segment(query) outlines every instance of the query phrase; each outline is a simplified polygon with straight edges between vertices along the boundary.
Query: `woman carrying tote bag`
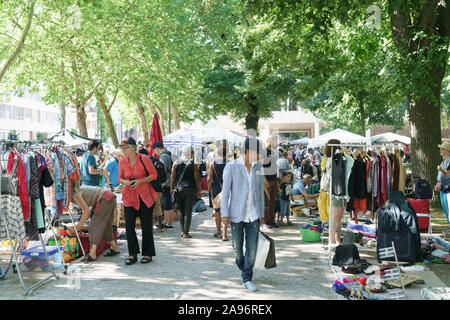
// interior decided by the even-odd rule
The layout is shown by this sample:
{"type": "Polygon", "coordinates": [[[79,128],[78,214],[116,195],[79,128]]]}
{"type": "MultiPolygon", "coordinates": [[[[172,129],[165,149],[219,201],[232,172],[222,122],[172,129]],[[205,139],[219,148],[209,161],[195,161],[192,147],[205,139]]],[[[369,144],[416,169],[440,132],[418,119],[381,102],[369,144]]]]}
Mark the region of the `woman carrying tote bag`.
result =
{"type": "Polygon", "coordinates": [[[223,179],[223,174],[226,164],[226,148],[220,146],[217,153],[217,159],[210,166],[208,170],[208,189],[212,196],[213,207],[215,211],[215,219],[217,231],[214,235],[214,237],[222,239],[224,241],[228,241],[227,233],[228,225],[224,225],[223,235],[221,229],[221,220],[220,207],[221,195],[223,179]]]}

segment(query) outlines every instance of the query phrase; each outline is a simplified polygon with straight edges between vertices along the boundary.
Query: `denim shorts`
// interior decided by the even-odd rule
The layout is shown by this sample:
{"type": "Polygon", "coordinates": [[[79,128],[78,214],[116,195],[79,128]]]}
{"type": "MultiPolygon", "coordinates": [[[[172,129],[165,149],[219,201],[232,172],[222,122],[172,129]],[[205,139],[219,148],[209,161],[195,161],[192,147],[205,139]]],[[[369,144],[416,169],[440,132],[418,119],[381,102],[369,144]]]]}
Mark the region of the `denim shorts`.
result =
{"type": "Polygon", "coordinates": [[[331,201],[331,207],[337,207],[339,208],[346,207],[346,199],[342,199],[332,196],[331,201]]]}
{"type": "Polygon", "coordinates": [[[290,201],[288,200],[284,200],[280,199],[280,216],[283,217],[289,217],[290,215],[290,201]]]}

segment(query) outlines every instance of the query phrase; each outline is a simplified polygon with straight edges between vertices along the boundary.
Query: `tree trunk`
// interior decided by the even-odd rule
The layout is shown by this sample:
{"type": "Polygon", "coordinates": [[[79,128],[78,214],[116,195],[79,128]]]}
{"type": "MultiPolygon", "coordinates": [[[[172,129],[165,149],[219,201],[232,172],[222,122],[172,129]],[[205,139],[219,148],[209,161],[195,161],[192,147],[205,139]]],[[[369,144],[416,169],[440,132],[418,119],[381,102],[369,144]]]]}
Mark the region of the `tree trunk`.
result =
{"type": "Polygon", "coordinates": [[[170,105],[172,113],[173,113],[174,125],[175,130],[179,130],[180,128],[180,119],[178,111],[176,107],[172,102],[170,105]]]}
{"type": "MultiPolygon", "coordinates": [[[[391,28],[394,41],[399,51],[406,61],[411,60],[422,67],[420,80],[415,80],[413,91],[408,96],[408,108],[411,127],[411,156],[413,176],[427,179],[430,184],[434,187],[437,177],[437,166],[440,162],[439,151],[437,146],[441,141],[440,110],[440,95],[442,83],[448,59],[450,9],[448,1],[444,2],[431,0],[427,2],[422,2],[420,6],[414,7],[407,0],[399,1],[389,0],[389,10],[391,18],[391,28]],[[420,37],[416,36],[414,29],[423,33],[420,37]]],[[[436,193],[431,204],[437,204],[436,193]]],[[[407,73],[407,77],[414,76],[407,73]]]]}
{"type": "Polygon", "coordinates": [[[168,132],[170,135],[171,131],[171,118],[172,120],[171,115],[170,100],[170,96],[168,99],[168,132]]]}
{"type": "Polygon", "coordinates": [[[256,98],[253,94],[250,94],[246,99],[249,109],[245,119],[245,126],[250,135],[259,134],[258,132],[259,128],[258,129],[259,116],[258,112],[259,106],[253,102],[256,98]],[[248,131],[252,131],[254,130],[253,134],[248,131]]]}
{"type": "Polygon", "coordinates": [[[22,33],[21,38],[15,49],[3,67],[0,71],[0,84],[6,73],[11,66],[17,58],[22,50],[23,48],[30,29],[33,16],[34,15],[35,1],[33,0],[30,5],[30,9],[28,13],[26,26],[25,27],[22,33]]]}
{"type": "Polygon", "coordinates": [[[78,131],[79,135],[83,136],[84,137],[88,137],[88,133],[87,129],[86,120],[87,116],[85,110],[85,103],[79,103],[75,106],[76,108],[77,117],[78,131]]]}
{"type": "Polygon", "coordinates": [[[111,115],[110,110],[107,106],[105,102],[105,99],[104,94],[96,93],[96,98],[100,105],[102,111],[105,117],[105,121],[106,121],[112,142],[115,148],[117,148],[119,144],[114,124],[111,115]]]}
{"type": "Polygon", "coordinates": [[[361,123],[361,135],[364,136],[366,135],[365,117],[364,100],[362,93],[359,98],[360,119],[361,123]]]}
{"type": "Polygon", "coordinates": [[[149,139],[148,126],[145,111],[144,107],[142,106],[140,102],[136,102],[136,106],[138,115],[141,122],[141,127],[144,138],[144,145],[147,146],[149,142],[149,139]]]}
{"type": "Polygon", "coordinates": [[[61,121],[61,130],[64,130],[66,127],[66,106],[65,102],[61,102],[60,105],[61,121]]]}
{"type": "Polygon", "coordinates": [[[150,114],[154,114],[156,110],[161,130],[162,137],[163,136],[165,136],[164,116],[164,115],[160,107],[157,103],[152,100],[150,100],[150,102],[151,106],[149,106],[149,108],[150,114]],[[154,109],[151,107],[152,106],[154,107],[154,109]]]}

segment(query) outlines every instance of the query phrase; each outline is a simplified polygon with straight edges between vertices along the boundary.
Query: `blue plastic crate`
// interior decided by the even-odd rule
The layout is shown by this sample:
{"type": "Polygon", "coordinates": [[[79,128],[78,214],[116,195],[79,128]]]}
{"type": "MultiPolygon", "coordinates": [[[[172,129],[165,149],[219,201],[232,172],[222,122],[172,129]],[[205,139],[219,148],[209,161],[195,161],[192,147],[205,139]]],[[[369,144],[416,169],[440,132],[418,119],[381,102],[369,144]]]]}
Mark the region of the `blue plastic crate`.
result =
{"type": "MultiPolygon", "coordinates": [[[[30,257],[45,257],[45,253],[42,246],[37,246],[30,249],[21,252],[22,257],[23,256],[30,257]]],[[[57,254],[59,251],[57,246],[45,246],[48,255],[51,256],[57,254]]],[[[59,247],[61,251],[63,251],[63,247],[59,247]]]]}

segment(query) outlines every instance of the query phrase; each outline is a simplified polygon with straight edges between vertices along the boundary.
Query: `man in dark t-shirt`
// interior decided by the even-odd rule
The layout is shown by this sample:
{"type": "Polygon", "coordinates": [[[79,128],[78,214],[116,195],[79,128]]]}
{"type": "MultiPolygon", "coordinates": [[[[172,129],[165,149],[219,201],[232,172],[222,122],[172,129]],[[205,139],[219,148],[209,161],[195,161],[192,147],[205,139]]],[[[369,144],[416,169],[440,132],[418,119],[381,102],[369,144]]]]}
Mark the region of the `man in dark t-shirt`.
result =
{"type": "Polygon", "coordinates": [[[275,228],[279,226],[275,222],[275,201],[278,195],[279,191],[279,183],[277,177],[278,169],[277,165],[278,159],[277,154],[278,138],[275,136],[271,136],[267,141],[267,151],[264,158],[264,166],[265,184],[265,194],[268,201],[268,205],[265,209],[264,220],[266,225],[270,228],[275,228]]]}

